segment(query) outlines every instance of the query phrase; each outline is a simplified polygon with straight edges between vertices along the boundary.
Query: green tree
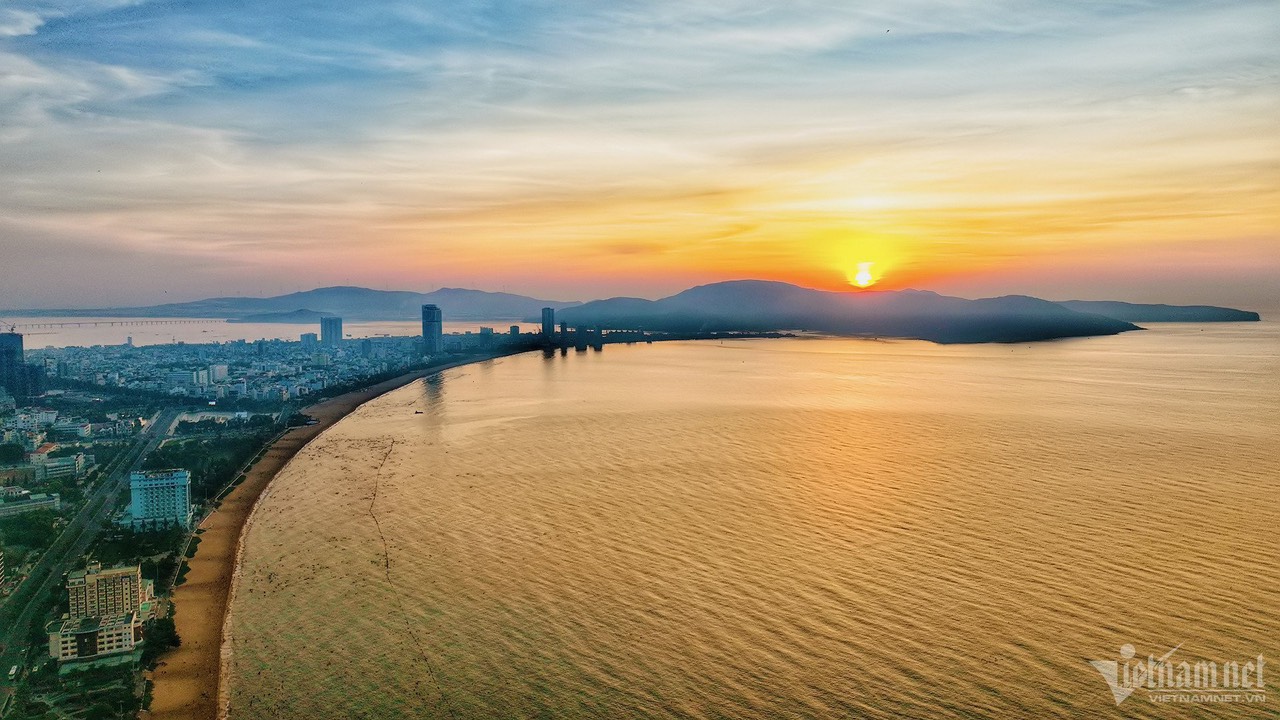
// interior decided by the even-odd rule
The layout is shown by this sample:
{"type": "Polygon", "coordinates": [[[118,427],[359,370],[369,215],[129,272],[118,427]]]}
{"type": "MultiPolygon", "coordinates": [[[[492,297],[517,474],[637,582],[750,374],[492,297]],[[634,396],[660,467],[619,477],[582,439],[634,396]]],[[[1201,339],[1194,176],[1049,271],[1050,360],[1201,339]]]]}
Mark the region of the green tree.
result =
{"type": "Polygon", "coordinates": [[[144,666],[151,667],[163,652],[181,646],[181,639],[177,632],[173,616],[168,616],[149,621],[144,628],[145,642],[143,646],[142,662],[144,666]]]}
{"type": "Polygon", "coordinates": [[[52,510],[37,510],[27,513],[0,519],[0,536],[6,544],[12,544],[34,549],[47,549],[56,540],[58,533],[54,526],[56,515],[52,510]]]}
{"type": "Polygon", "coordinates": [[[0,464],[14,464],[19,463],[23,460],[25,453],[23,447],[18,444],[9,443],[7,444],[0,444],[0,464]]]}

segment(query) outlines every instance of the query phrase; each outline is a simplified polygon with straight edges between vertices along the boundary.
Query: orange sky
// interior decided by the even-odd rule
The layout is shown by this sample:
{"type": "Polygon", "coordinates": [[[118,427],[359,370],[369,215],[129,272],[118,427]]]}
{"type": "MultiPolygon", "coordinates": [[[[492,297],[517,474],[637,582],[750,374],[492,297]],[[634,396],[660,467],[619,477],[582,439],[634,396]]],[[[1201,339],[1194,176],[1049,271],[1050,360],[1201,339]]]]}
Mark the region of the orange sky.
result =
{"type": "Polygon", "coordinates": [[[0,21],[0,240],[3,305],[38,307],[143,303],[235,294],[267,295],[338,283],[420,291],[449,284],[571,300],[618,295],[662,296],[694,284],[748,276],[845,289],[860,263],[869,263],[879,289],[918,287],[973,296],[1018,292],[1045,296],[1280,306],[1280,45],[1280,20],[1273,3],[1127,5],[1030,3],[1014,14],[985,2],[874,2],[844,7],[805,3],[773,8],[726,0],[703,4],[652,1],[628,10],[537,2],[502,16],[459,5],[429,16],[400,7],[354,12],[286,2],[237,18],[199,8],[174,9],[105,0],[90,12],[20,1],[0,21]]]}

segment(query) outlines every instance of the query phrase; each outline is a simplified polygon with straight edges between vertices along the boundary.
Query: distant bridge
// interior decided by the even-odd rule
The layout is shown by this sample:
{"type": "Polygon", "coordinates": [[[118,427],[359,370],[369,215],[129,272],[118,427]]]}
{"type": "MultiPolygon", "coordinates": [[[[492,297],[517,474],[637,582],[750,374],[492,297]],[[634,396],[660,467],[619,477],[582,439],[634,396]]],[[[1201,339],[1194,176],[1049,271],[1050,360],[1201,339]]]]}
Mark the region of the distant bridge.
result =
{"type": "Polygon", "coordinates": [[[8,326],[18,329],[49,329],[67,327],[129,326],[204,324],[225,323],[225,320],[205,319],[120,319],[116,320],[95,320],[16,324],[8,326]]]}

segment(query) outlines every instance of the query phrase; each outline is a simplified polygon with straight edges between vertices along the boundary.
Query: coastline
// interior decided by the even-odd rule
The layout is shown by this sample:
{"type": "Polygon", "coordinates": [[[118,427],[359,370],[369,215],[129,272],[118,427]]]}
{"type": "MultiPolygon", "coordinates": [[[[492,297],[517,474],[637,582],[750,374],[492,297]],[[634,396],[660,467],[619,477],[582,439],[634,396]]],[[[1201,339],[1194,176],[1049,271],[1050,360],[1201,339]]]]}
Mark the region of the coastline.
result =
{"type": "Polygon", "coordinates": [[[175,588],[170,601],[182,645],[162,656],[156,669],[149,674],[153,683],[151,709],[141,715],[156,720],[214,720],[219,717],[223,687],[224,628],[239,560],[240,542],[259,500],[263,497],[273,478],[312,440],[366,402],[412,382],[455,367],[487,361],[522,352],[498,352],[435,365],[319,402],[300,411],[318,421],[313,425],[291,428],[268,446],[262,458],[246,472],[245,479],[225,497],[219,507],[204,518],[199,527],[203,531],[195,556],[187,561],[190,569],[183,584],[175,588]]]}

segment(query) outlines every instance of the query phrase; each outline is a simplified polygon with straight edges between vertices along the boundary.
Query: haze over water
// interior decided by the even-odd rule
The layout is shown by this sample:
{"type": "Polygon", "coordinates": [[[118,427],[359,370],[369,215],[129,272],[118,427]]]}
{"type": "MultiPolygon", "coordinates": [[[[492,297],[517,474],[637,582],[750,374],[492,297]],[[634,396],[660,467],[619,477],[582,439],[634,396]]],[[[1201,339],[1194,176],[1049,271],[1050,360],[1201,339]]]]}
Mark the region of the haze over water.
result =
{"type": "Polygon", "coordinates": [[[249,528],[231,612],[230,715],[234,718],[592,718],[1081,717],[1246,717],[1275,712],[1280,696],[1263,705],[1156,705],[1141,691],[1118,708],[1090,659],[1113,659],[1125,643],[1158,657],[1181,643],[1180,658],[1224,661],[1280,656],[1280,570],[1274,539],[1280,493],[1280,326],[1268,323],[1165,326],[1118,336],[1026,345],[939,346],[921,342],[820,339],[609,346],[601,353],[518,356],[448,371],[370,402],[315,441],[275,480],[249,528]]]}

